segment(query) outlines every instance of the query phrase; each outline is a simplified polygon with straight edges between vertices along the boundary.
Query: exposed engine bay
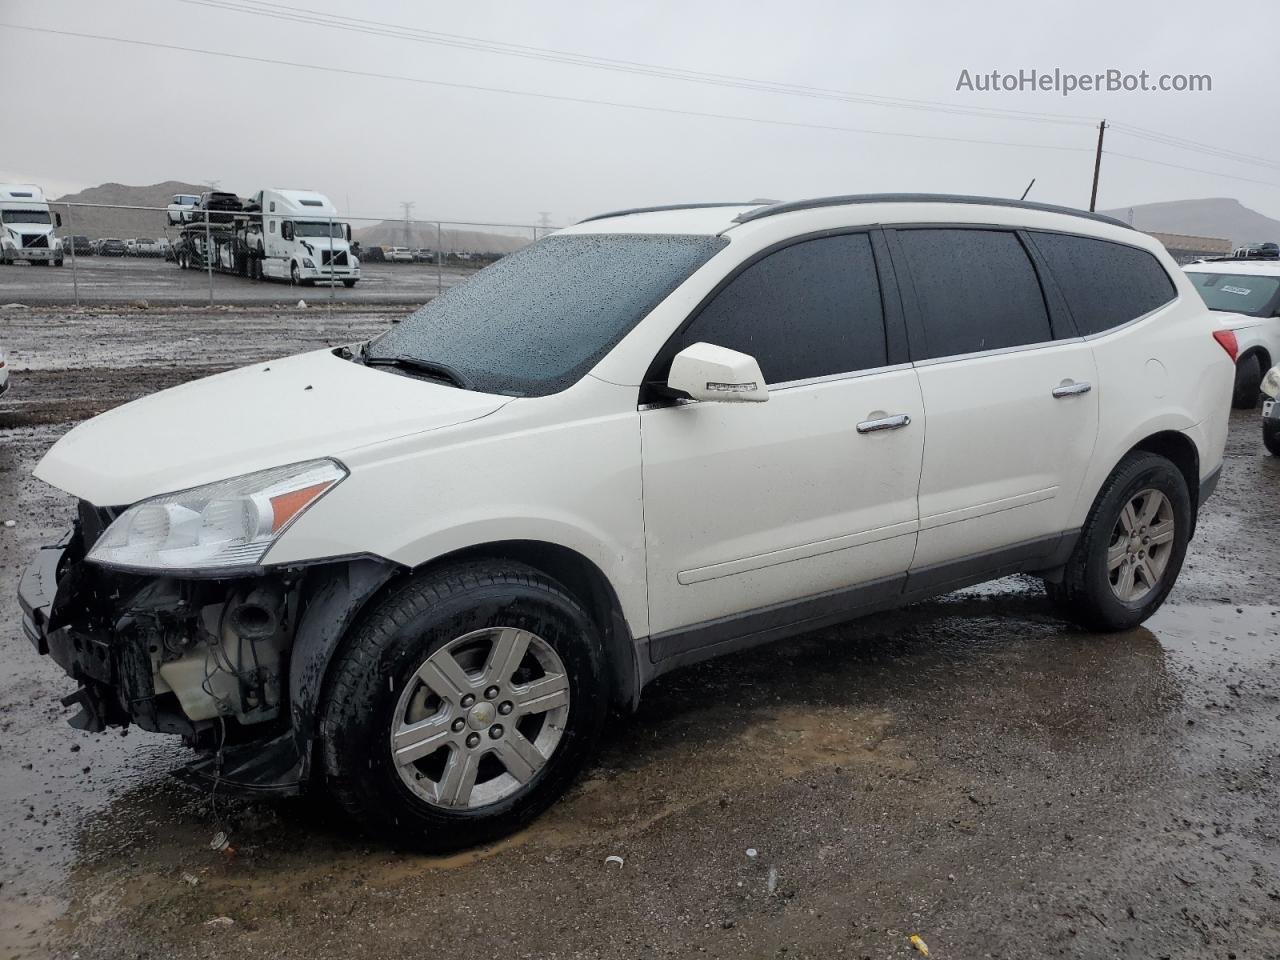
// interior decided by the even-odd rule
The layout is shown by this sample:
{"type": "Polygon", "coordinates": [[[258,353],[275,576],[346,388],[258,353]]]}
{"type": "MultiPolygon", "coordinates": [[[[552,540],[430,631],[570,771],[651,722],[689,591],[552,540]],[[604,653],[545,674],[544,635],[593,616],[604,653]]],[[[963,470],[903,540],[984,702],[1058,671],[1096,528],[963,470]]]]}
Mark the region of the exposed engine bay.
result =
{"type": "Polygon", "coordinates": [[[303,567],[265,569],[255,575],[219,579],[135,574],[111,570],[83,559],[95,538],[112,519],[111,513],[82,503],[78,523],[61,545],[44,548],[23,577],[20,593],[26,633],[40,653],[51,656],[80,686],[62,702],[80,708],[69,723],[88,732],[135,724],[146,730],[179,735],[213,762],[220,781],[256,790],[298,792],[307,778],[315,708],[329,659],[360,606],[396,573],[392,565],[373,559],[343,560],[303,567]]]}

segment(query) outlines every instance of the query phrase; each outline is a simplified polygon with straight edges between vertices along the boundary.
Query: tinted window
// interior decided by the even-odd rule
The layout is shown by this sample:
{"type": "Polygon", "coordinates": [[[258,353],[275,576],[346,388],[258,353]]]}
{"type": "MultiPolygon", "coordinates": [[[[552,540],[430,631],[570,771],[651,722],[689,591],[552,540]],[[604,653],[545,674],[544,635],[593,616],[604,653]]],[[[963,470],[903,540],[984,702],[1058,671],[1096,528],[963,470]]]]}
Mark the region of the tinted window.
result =
{"type": "Polygon", "coordinates": [[[898,237],[913,279],[924,326],[925,345],[912,343],[912,356],[916,360],[956,355],[1050,341],[1052,336],[1046,305],[1032,264],[1016,234],[1004,231],[957,229],[912,229],[899,231],[898,237]]]}
{"type": "Polygon", "coordinates": [[[1222,274],[1187,270],[1187,274],[1211,310],[1233,312],[1258,316],[1270,316],[1272,312],[1271,305],[1280,291],[1280,277],[1272,276],[1222,274]]]}
{"type": "Polygon", "coordinates": [[[369,355],[375,358],[407,357],[444,364],[457,370],[477,390],[518,396],[551,394],[574,383],[655,306],[728,242],[721,238],[701,235],[553,235],[506,257],[438,297],[370,344],[369,355]]]}
{"type": "Polygon", "coordinates": [[[806,240],[775,252],[747,267],[716,295],[678,339],[672,354],[696,342],[707,342],[752,355],[758,361],[767,383],[777,383],[882,366],[887,362],[882,302],[871,244],[865,233],[806,240]]]}
{"type": "Polygon", "coordinates": [[[1101,332],[1139,317],[1174,299],[1177,290],[1159,261],[1148,252],[1134,247],[1091,238],[1060,234],[1034,233],[1034,242],[1047,261],[1055,281],[1065,298],[1079,333],[1085,335],[1101,332]]]}

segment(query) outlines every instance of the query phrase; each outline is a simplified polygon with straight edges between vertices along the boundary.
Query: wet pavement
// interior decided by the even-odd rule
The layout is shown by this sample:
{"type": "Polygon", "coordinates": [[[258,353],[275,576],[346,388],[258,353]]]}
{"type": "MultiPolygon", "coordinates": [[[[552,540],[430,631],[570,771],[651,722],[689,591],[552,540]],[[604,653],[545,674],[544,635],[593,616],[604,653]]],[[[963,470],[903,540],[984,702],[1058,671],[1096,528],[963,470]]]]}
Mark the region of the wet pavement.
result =
{"type": "Polygon", "coordinates": [[[430,263],[361,263],[361,278],[353,288],[328,284],[294,287],[284,281],[255,281],[242,277],[193,269],[185,270],[160,258],[114,257],[93,256],[79,258],[74,268],[68,256],[62,268],[30,265],[24,262],[0,266],[0,303],[20,302],[29,305],[56,304],[121,304],[144,298],[153,304],[187,304],[209,306],[211,291],[214,304],[264,305],[295,302],[301,297],[309,301],[341,303],[348,307],[359,304],[420,302],[460,281],[475,270],[447,265],[439,271],[430,263]]]}
{"type": "Polygon", "coordinates": [[[646,691],[639,714],[611,722],[600,757],[568,796],[525,832],[497,845],[445,858],[401,854],[352,833],[320,799],[258,804],[198,795],[167,776],[185,758],[182,746],[136,730],[92,736],[66,727],[58,700],[72,685],[21,638],[14,589],[30,553],[70,523],[71,503],[29,476],[38,455],[77,418],[198,372],[368,335],[387,315],[278,313],[55,316],[27,311],[0,313],[0,336],[17,354],[14,398],[0,401],[0,525],[0,603],[0,957],[548,957],[913,957],[912,933],[937,957],[1280,958],[1280,607],[1272,585],[1280,565],[1280,461],[1262,452],[1256,414],[1235,413],[1223,483],[1204,511],[1180,581],[1165,607],[1142,628],[1117,636],[1084,634],[1054,618],[1035,582],[1017,577],[665,677],[646,691]],[[209,848],[217,830],[229,833],[231,852],[209,848]]]}

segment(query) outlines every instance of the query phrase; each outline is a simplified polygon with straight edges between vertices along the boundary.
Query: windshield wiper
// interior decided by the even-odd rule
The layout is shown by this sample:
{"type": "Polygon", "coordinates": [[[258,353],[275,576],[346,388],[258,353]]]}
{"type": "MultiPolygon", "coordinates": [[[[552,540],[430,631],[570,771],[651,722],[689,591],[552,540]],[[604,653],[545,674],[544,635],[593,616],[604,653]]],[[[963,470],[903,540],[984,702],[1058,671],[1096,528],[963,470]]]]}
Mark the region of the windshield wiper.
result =
{"type": "Polygon", "coordinates": [[[471,381],[454,367],[444,363],[408,356],[373,357],[368,354],[367,347],[362,350],[362,358],[365,365],[370,367],[387,366],[425,375],[434,379],[442,380],[462,389],[472,389],[471,381]]]}

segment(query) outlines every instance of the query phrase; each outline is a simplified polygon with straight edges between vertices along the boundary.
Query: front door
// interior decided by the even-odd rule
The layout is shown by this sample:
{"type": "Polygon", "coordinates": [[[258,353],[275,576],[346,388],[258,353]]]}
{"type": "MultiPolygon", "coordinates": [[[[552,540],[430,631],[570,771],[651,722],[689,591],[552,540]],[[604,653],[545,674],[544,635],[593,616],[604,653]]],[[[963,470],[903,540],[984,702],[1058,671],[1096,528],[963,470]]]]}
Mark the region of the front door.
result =
{"type": "Polygon", "coordinates": [[[914,550],[917,526],[916,496],[924,441],[923,407],[916,372],[887,346],[885,316],[870,235],[853,233],[801,241],[750,263],[714,297],[664,351],[669,355],[695,342],[708,342],[753,355],[771,389],[766,403],[687,403],[642,409],[643,486],[652,654],[656,660],[813,616],[823,605],[882,599],[899,593],[914,550]]]}

